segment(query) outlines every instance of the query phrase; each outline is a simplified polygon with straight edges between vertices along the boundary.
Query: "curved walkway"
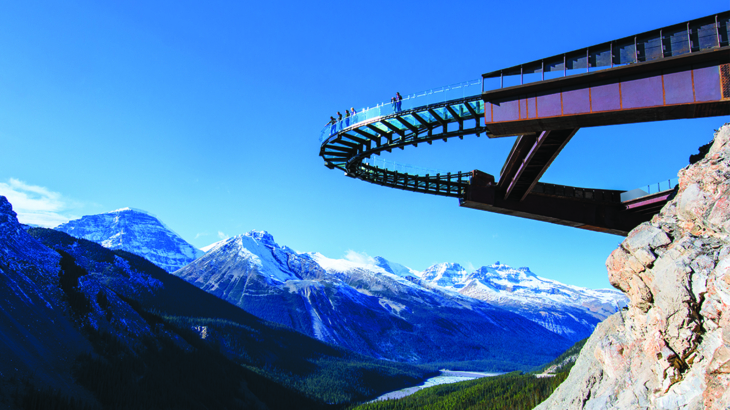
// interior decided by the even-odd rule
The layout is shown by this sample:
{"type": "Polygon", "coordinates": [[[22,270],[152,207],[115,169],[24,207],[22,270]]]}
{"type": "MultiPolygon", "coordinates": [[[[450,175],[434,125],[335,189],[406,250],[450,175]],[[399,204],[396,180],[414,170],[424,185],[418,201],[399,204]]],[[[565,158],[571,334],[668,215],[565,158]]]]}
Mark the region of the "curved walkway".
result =
{"type": "MultiPolygon", "coordinates": [[[[430,143],[439,139],[446,141],[451,138],[474,134],[478,136],[485,132],[484,121],[484,104],[481,97],[481,83],[473,88],[475,95],[414,107],[420,101],[427,102],[415,96],[412,101],[404,100],[405,109],[395,112],[389,104],[375,107],[384,111],[389,109],[392,113],[377,116],[348,125],[345,121],[326,127],[323,133],[320,155],[325,161],[325,165],[331,169],[337,168],[343,170],[346,175],[379,185],[406,190],[453,197],[462,197],[472,172],[460,172],[431,175],[418,175],[400,172],[367,164],[362,161],[384,151],[390,152],[397,148],[404,149],[407,145],[416,147],[420,143],[430,143]]],[[[369,110],[349,118],[352,122],[360,120],[357,116],[367,114],[369,110]]]]}

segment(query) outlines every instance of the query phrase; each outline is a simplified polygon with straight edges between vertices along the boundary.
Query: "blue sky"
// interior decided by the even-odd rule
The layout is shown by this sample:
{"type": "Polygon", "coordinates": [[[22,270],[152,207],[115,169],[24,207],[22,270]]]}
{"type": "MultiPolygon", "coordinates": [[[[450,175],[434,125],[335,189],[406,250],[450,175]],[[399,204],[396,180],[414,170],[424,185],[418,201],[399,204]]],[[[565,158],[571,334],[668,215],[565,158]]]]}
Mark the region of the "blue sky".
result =
{"type": "MultiPolygon", "coordinates": [[[[381,256],[420,270],[434,263],[450,261],[477,268],[498,261],[514,266],[528,266],[538,275],[585,287],[609,287],[604,262],[623,238],[457,207],[458,200],[383,188],[352,179],[324,167],[318,152],[318,134],[330,115],[354,105],[358,109],[388,100],[395,92],[410,93],[478,77],[483,73],[729,9],[727,0],[618,2],[609,3],[563,1],[498,3],[481,1],[255,2],[126,1],[122,2],[3,2],[0,9],[0,193],[10,197],[23,222],[51,225],[73,218],[130,206],[154,214],[197,248],[253,229],[270,231],[278,242],[300,251],[318,251],[331,258],[354,254],[381,256]]],[[[672,177],[728,117],[581,129],[541,180],[566,185],[627,190],[672,177]]],[[[497,175],[514,139],[468,138],[390,153],[385,159],[418,166],[454,171],[477,169],[497,175]]]]}

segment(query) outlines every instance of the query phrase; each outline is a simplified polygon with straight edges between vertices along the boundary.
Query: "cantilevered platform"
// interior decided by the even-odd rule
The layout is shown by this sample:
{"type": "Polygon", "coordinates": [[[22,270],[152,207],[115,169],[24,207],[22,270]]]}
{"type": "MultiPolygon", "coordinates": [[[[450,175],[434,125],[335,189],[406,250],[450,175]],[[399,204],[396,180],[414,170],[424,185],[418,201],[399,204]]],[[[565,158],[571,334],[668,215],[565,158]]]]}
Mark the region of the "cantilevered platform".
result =
{"type": "Polygon", "coordinates": [[[651,197],[621,201],[622,192],[572,187],[539,183],[540,178],[580,128],[650,121],[730,115],[730,11],[484,74],[479,82],[472,81],[405,97],[402,108],[385,103],[326,127],[322,133],[320,154],[328,167],[341,169],[350,177],[389,187],[458,198],[462,206],[593,230],[623,235],[658,211],[671,194],[666,191],[651,197]],[[493,137],[518,136],[497,180],[493,176],[478,171],[417,175],[376,167],[362,161],[387,151],[473,134],[493,137]]]}

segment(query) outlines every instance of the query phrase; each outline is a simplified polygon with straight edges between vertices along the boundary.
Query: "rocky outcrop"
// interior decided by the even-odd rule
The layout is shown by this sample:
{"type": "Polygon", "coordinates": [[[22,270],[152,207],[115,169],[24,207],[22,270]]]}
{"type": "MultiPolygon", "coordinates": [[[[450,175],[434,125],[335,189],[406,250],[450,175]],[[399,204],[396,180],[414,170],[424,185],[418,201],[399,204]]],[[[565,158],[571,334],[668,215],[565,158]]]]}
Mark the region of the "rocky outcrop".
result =
{"type": "Polygon", "coordinates": [[[730,405],[730,248],[730,125],[725,125],[715,133],[714,143],[704,159],[680,171],[678,193],[652,220],[637,227],[609,257],[606,263],[611,284],[626,293],[630,300],[628,309],[612,316],[598,326],[582,351],[569,377],[539,409],[603,409],[607,408],[634,409],[652,408],[669,409],[727,409],[730,405]]]}

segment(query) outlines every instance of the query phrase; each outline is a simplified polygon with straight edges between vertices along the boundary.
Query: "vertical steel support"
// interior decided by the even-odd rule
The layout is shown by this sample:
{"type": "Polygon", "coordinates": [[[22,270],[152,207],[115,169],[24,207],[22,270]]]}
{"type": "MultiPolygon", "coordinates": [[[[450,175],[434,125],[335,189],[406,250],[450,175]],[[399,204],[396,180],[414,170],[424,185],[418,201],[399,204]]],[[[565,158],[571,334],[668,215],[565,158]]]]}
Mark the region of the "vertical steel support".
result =
{"type": "Polygon", "coordinates": [[[692,46],[691,33],[690,24],[688,21],[687,26],[687,36],[689,49],[689,53],[692,53],[692,46]]]}
{"type": "Polygon", "coordinates": [[[715,15],[715,26],[716,32],[717,46],[719,47],[721,46],[720,37],[720,28],[718,22],[718,15],[715,15]]]}

